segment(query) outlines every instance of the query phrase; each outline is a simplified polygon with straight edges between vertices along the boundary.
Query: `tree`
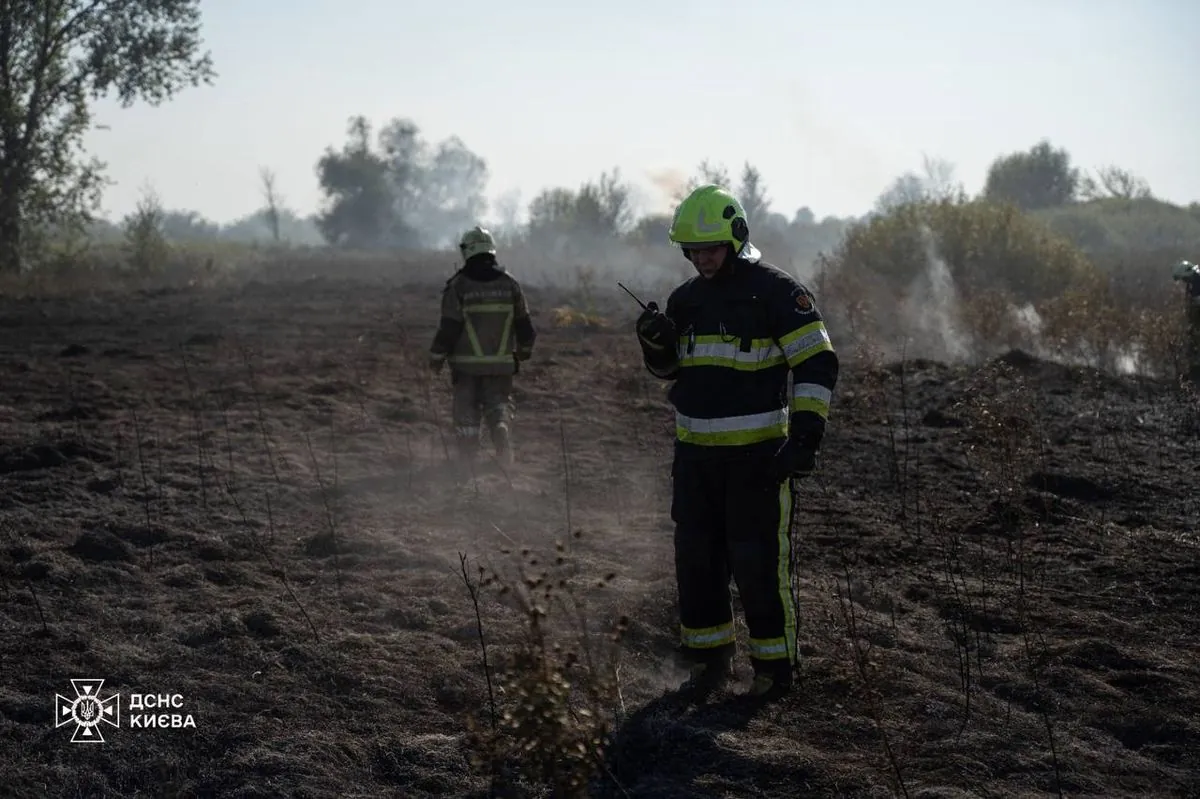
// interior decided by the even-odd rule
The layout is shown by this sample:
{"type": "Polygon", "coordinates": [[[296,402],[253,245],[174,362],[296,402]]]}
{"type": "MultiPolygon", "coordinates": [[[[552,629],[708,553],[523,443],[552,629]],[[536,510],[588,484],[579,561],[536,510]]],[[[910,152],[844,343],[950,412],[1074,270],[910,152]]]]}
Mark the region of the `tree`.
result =
{"type": "Polygon", "coordinates": [[[458,137],[450,137],[431,151],[418,140],[416,150],[411,156],[415,161],[402,166],[408,173],[403,186],[393,187],[398,196],[407,201],[409,211],[404,220],[416,226],[420,233],[421,245],[429,247],[439,247],[457,240],[464,230],[477,224],[488,208],[484,193],[489,175],[485,160],[469,150],[458,137]]]}
{"type": "MultiPolygon", "coordinates": [[[[317,224],[326,241],[335,245],[366,248],[383,244],[394,238],[398,224],[395,214],[395,201],[388,175],[388,160],[371,150],[371,125],[362,115],[351,119],[348,126],[349,140],[339,154],[328,147],[316,165],[320,185],[326,196],[326,207],[319,213],[317,224]]],[[[411,236],[411,231],[400,231],[402,239],[411,236]]]]}
{"type": "Polygon", "coordinates": [[[327,200],[319,222],[328,242],[353,247],[439,247],[456,240],[464,229],[477,223],[486,208],[484,193],[488,176],[486,161],[469,150],[458,137],[451,137],[434,147],[422,140],[418,126],[412,120],[396,118],[387,123],[378,136],[378,149],[372,147],[371,125],[361,116],[350,119],[349,140],[340,153],[327,148],[317,165],[318,179],[327,200]]]}
{"type": "Polygon", "coordinates": [[[699,164],[697,173],[688,179],[687,183],[676,192],[673,198],[677,204],[700,185],[713,184],[726,188],[731,187],[731,180],[727,168],[722,165],[716,165],[705,159],[699,164]]]}
{"type": "Polygon", "coordinates": [[[499,238],[509,241],[516,239],[520,233],[521,225],[520,219],[521,213],[521,192],[519,188],[512,188],[501,194],[494,205],[496,217],[494,234],[499,238]]]}
{"type": "Polygon", "coordinates": [[[1099,168],[1095,178],[1089,175],[1081,179],[1079,193],[1084,199],[1100,199],[1106,197],[1128,200],[1147,199],[1153,196],[1147,181],[1128,170],[1112,165],[1099,168]]]}
{"type": "Polygon", "coordinates": [[[954,178],[955,169],[953,165],[944,159],[934,158],[924,155],[921,174],[910,171],[898,176],[876,200],[875,209],[876,213],[886,213],[903,205],[928,202],[940,202],[954,199],[963,194],[961,186],[954,178]]]}
{"type": "Polygon", "coordinates": [[[770,202],[766,195],[761,172],[746,161],[737,195],[746,213],[747,219],[752,228],[756,225],[760,226],[766,222],[766,218],[769,211],[770,202]]]}
{"type": "Polygon", "coordinates": [[[89,103],[113,93],[124,108],[139,100],[157,106],[188,86],[211,83],[214,74],[209,53],[200,53],[200,0],[58,0],[54,2],[4,2],[0,9],[0,271],[19,271],[29,248],[28,235],[50,226],[76,226],[88,223],[99,204],[103,165],[94,159],[81,162],[82,138],[93,122],[89,103]]]}
{"type": "Polygon", "coordinates": [[[1026,152],[1019,152],[997,158],[989,168],[983,193],[984,199],[995,202],[1009,202],[1027,211],[1060,206],[1070,203],[1076,198],[1081,179],[1079,171],[1072,166],[1070,155],[1066,150],[1054,148],[1044,139],[1026,152]]]}
{"type": "Polygon", "coordinates": [[[165,264],[169,250],[164,230],[165,213],[161,202],[156,192],[150,187],[146,187],[133,212],[125,217],[123,222],[126,248],[129,254],[130,267],[138,273],[146,273],[160,270],[165,264]]]}
{"type": "Polygon", "coordinates": [[[274,243],[280,243],[280,210],[281,202],[275,185],[276,179],[274,172],[268,168],[264,167],[260,169],[264,206],[261,213],[272,235],[274,243]]]}
{"type": "Polygon", "coordinates": [[[616,239],[628,232],[635,221],[631,203],[629,186],[621,180],[619,170],[615,169],[611,172],[602,173],[597,181],[586,181],[577,192],[563,187],[545,189],[532,200],[528,209],[528,235],[532,239],[564,236],[571,239],[585,241],[587,246],[599,241],[616,239]]]}
{"type": "Polygon", "coordinates": [[[938,202],[966,199],[962,183],[955,178],[956,169],[953,164],[944,159],[932,157],[922,154],[922,179],[924,184],[926,197],[929,201],[938,202]]]}
{"type": "Polygon", "coordinates": [[[924,202],[926,198],[926,183],[915,173],[910,171],[896,177],[875,201],[875,211],[879,213],[885,213],[906,205],[924,202]]]}
{"type": "MultiPolygon", "coordinates": [[[[219,225],[205,218],[196,211],[186,210],[163,210],[161,214],[161,231],[166,239],[172,241],[180,241],[213,240],[219,238],[221,230],[219,225]]],[[[145,200],[138,206],[148,208],[154,205],[144,206],[145,200]]]]}
{"type": "Polygon", "coordinates": [[[635,220],[631,200],[630,186],[621,180],[619,169],[615,169],[610,173],[604,171],[596,182],[589,181],[583,184],[576,198],[575,221],[583,230],[604,238],[615,238],[627,232],[635,220]]]}

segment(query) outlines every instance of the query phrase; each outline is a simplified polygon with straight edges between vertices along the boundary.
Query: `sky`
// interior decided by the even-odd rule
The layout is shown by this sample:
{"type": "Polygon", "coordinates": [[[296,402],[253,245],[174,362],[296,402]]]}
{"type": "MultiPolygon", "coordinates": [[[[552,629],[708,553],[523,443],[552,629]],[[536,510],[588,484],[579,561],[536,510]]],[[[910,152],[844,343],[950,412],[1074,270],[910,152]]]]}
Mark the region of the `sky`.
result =
{"type": "Polygon", "coordinates": [[[488,198],[518,191],[523,205],[548,186],[576,187],[615,167],[634,186],[640,213],[667,211],[669,200],[661,187],[692,173],[702,159],[725,164],[736,174],[747,160],[762,172],[772,209],[787,215],[806,205],[819,217],[864,214],[895,176],[921,167],[923,156],[947,160],[969,192],[979,192],[992,159],[1048,139],[1087,170],[1114,163],[1145,178],[1159,197],[1178,204],[1200,200],[1200,3],[1193,0],[825,0],[559,2],[535,0],[501,4],[470,0],[415,4],[412,0],[205,0],[203,36],[217,72],[213,85],[189,88],[159,107],[100,101],[85,146],[108,166],[103,214],[119,220],[152,188],[167,208],[196,210],[213,221],[228,222],[262,207],[260,167],[272,168],[285,204],[306,215],[322,203],[314,165],[327,147],[342,148],[350,116],[363,115],[378,129],[395,117],[411,119],[431,143],[456,135],[489,164],[488,198]]]}

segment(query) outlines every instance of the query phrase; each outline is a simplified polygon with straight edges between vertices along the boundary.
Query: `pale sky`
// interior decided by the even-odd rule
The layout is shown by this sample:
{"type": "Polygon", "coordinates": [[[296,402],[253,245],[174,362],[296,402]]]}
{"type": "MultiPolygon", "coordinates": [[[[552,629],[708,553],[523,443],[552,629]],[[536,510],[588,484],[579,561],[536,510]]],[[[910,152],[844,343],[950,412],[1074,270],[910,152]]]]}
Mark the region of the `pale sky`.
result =
{"type": "Polygon", "coordinates": [[[525,204],[544,186],[577,186],[615,166],[643,192],[645,211],[666,209],[653,177],[672,171],[690,174],[704,157],[738,170],[747,159],[762,171],[773,209],[788,215],[805,204],[818,216],[862,214],[895,176],[920,166],[923,153],[951,161],[969,192],[979,191],[991,159],[1046,139],[1070,151],[1078,167],[1118,164],[1146,178],[1158,196],[1182,204],[1200,199],[1200,3],[1195,0],[747,0],[743,2],[635,0],[411,3],[404,0],[205,0],[203,8],[205,43],[219,73],[213,86],[186,90],[162,107],[101,105],[88,150],[107,163],[113,185],[105,195],[104,213],[117,219],[132,209],[144,187],[152,185],[168,208],[193,209],[216,221],[230,221],[260,207],[259,167],[271,167],[287,204],[304,214],[316,210],[321,199],[314,168],[325,147],[342,148],[348,117],[362,113],[379,129],[392,117],[410,117],[431,142],[456,134],[490,165],[489,197],[517,188],[525,204]]]}

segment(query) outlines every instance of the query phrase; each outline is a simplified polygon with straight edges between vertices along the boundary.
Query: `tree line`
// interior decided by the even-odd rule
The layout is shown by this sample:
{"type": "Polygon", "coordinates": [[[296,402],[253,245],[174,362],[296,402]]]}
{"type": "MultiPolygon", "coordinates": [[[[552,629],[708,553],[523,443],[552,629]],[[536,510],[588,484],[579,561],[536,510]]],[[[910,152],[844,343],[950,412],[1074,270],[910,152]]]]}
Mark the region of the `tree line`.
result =
{"type": "MultiPolygon", "coordinates": [[[[319,155],[314,166],[323,200],[317,213],[305,217],[287,208],[275,190],[273,173],[263,169],[263,208],[229,225],[217,225],[190,211],[167,210],[151,191],[119,227],[97,217],[105,166],[83,154],[82,137],[92,125],[91,102],[102,96],[114,96],[123,104],[165,102],[187,87],[213,83],[216,76],[210,54],[201,51],[199,0],[131,0],[102,4],[79,0],[7,3],[0,28],[0,272],[36,263],[50,242],[70,236],[100,237],[152,229],[173,240],[204,238],[260,239],[358,249],[439,248],[451,244],[460,231],[485,218],[507,242],[524,244],[567,257],[616,238],[633,245],[664,242],[669,217],[637,214],[631,187],[615,168],[575,187],[546,187],[523,206],[512,192],[488,208],[488,162],[457,137],[427,142],[416,122],[401,116],[376,129],[362,115],[349,120],[346,142],[319,155]]],[[[914,201],[975,199],[1012,205],[1027,212],[1045,213],[1104,200],[1153,201],[1148,183],[1126,169],[1108,165],[1090,173],[1074,165],[1068,152],[1044,140],[1023,151],[997,156],[977,197],[969,198],[946,161],[926,158],[923,168],[897,177],[863,218],[817,218],[808,206],[789,213],[775,207],[761,172],[747,161],[734,177],[724,165],[702,162],[675,198],[702,181],[733,187],[746,206],[755,238],[778,239],[816,254],[834,245],[850,225],[914,201]]],[[[1109,234],[1060,213],[1056,223],[1097,242],[1109,234]]],[[[1200,203],[1180,210],[1200,221],[1200,203]]]]}

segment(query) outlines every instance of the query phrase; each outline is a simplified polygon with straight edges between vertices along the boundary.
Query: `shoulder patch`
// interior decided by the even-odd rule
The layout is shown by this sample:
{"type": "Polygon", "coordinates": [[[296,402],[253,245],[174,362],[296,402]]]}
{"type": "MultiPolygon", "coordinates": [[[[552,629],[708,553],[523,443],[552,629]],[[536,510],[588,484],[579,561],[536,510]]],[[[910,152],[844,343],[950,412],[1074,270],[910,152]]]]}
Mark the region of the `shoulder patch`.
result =
{"type": "Polygon", "coordinates": [[[809,312],[813,310],[814,306],[812,300],[806,292],[802,291],[796,294],[795,302],[802,312],[809,312]]]}

